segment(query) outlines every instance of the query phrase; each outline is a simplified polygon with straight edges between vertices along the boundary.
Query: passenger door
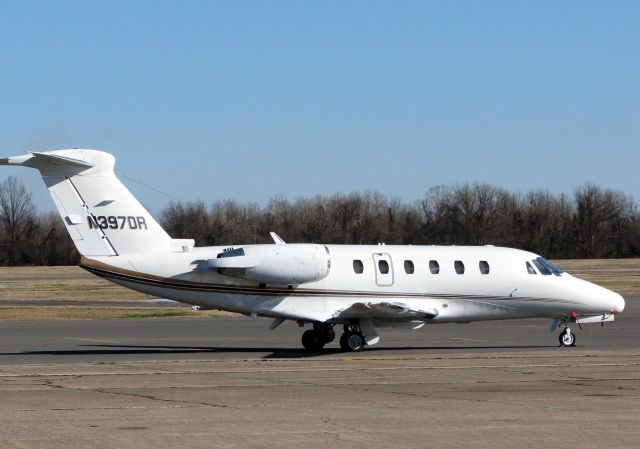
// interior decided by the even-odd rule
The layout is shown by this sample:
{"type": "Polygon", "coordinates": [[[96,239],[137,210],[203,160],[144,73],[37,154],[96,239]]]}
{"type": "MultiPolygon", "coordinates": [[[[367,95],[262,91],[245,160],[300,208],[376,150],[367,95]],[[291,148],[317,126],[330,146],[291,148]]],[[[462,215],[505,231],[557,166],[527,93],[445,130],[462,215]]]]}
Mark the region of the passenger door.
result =
{"type": "Polygon", "coordinates": [[[379,286],[389,286],[393,285],[393,270],[392,261],[390,255],[385,253],[374,253],[373,255],[375,271],[376,275],[376,284],[379,286]]]}

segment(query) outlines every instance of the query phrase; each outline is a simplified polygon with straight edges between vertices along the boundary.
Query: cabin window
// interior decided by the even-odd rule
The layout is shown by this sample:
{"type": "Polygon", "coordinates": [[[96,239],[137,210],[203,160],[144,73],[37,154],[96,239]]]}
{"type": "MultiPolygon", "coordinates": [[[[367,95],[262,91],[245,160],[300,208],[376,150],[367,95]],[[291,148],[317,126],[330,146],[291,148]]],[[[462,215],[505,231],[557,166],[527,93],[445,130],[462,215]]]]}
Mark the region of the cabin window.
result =
{"type": "Polygon", "coordinates": [[[485,275],[489,274],[490,270],[490,267],[487,261],[480,261],[479,263],[479,267],[481,274],[485,275]]]}
{"type": "Polygon", "coordinates": [[[438,261],[434,260],[430,260],[429,263],[429,268],[431,273],[434,274],[438,274],[440,270],[439,264],[438,261]]]}
{"type": "Polygon", "coordinates": [[[465,269],[464,265],[462,261],[457,260],[457,261],[454,262],[454,267],[457,274],[464,274],[465,269]]]}
{"type": "Polygon", "coordinates": [[[535,270],[531,264],[527,261],[526,264],[528,274],[530,274],[537,275],[537,274],[535,270]]]}
{"type": "Polygon", "coordinates": [[[389,272],[389,265],[387,261],[385,260],[379,260],[378,263],[379,270],[381,274],[388,274],[389,272]]]}
{"type": "Polygon", "coordinates": [[[415,270],[414,263],[410,260],[405,260],[404,263],[404,268],[406,273],[409,274],[413,274],[415,270]]]}
{"type": "Polygon", "coordinates": [[[550,275],[552,274],[550,270],[537,259],[532,261],[538,270],[542,275],[550,275]]]}
{"type": "Polygon", "coordinates": [[[364,266],[362,261],[360,260],[353,260],[353,267],[354,271],[356,274],[360,274],[363,273],[364,269],[364,266]]]}

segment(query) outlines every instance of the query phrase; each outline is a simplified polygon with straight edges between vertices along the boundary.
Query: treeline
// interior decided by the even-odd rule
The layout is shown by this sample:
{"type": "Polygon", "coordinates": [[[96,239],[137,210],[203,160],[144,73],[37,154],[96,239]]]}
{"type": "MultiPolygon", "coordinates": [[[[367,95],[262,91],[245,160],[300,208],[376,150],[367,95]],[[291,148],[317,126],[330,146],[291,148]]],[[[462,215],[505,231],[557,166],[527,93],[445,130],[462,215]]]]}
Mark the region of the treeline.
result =
{"type": "Polygon", "coordinates": [[[338,194],[328,197],[303,198],[293,201],[275,197],[263,208],[254,203],[242,204],[232,200],[214,202],[209,206],[202,202],[172,202],[161,212],[160,221],[170,235],[176,237],[195,238],[197,245],[223,245],[235,243],[270,243],[268,232],[275,231],[288,242],[310,242],[364,244],[386,243],[391,244],[499,245],[525,249],[553,258],[612,258],[640,256],[640,216],[636,201],[623,193],[590,185],[577,189],[571,197],[561,194],[555,195],[547,191],[533,191],[523,195],[485,184],[466,184],[461,186],[440,186],[430,189],[420,201],[408,204],[387,197],[377,192],[338,194]]]}
{"type": "Polygon", "coordinates": [[[20,180],[15,177],[9,177],[0,184],[0,265],[5,266],[32,265],[75,265],[79,260],[79,256],[70,238],[60,217],[57,213],[38,214],[32,200],[31,192],[28,192],[20,180]]]}
{"type": "MultiPolygon", "coordinates": [[[[375,192],[360,192],[323,197],[303,198],[292,201],[276,196],[264,206],[230,200],[216,201],[208,205],[203,202],[172,202],[159,214],[159,222],[173,238],[194,238],[198,246],[270,242],[269,231],[275,231],[288,242],[304,242],[370,244],[382,243],[393,244],[497,245],[526,249],[551,258],[612,258],[640,256],[640,215],[636,201],[624,193],[588,184],[569,195],[539,191],[517,194],[488,184],[467,184],[460,186],[439,186],[428,190],[421,200],[408,204],[375,192]]],[[[58,214],[38,214],[31,200],[31,195],[16,178],[11,177],[0,184],[0,265],[65,265],[77,263],[79,258],[58,214]]]]}

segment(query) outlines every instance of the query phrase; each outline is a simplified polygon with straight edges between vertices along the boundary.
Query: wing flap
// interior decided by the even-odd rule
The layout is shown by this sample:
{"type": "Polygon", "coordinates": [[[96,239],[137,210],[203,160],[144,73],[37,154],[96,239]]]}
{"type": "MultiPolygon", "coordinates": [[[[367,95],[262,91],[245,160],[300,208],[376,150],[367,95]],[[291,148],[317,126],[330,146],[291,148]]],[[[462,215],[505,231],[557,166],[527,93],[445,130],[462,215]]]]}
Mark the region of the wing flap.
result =
{"type": "Polygon", "coordinates": [[[364,319],[380,321],[396,321],[431,320],[438,316],[439,312],[435,309],[418,309],[412,308],[403,303],[396,302],[364,303],[359,302],[353,304],[347,308],[339,310],[334,313],[334,318],[347,319],[364,319]]]}

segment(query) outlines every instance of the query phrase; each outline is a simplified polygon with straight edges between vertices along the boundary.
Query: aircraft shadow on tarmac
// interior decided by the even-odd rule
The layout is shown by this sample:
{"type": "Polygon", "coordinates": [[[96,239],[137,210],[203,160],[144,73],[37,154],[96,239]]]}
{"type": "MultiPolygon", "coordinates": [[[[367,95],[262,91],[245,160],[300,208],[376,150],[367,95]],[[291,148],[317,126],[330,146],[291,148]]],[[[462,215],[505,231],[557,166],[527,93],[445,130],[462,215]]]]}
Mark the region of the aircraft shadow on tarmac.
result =
{"type": "MultiPolygon", "coordinates": [[[[319,352],[309,352],[303,349],[255,347],[223,347],[165,346],[114,345],[104,344],[92,344],[88,345],[81,345],[84,349],[29,351],[10,353],[0,353],[0,356],[32,355],[71,356],[146,355],[153,354],[162,355],[171,354],[236,353],[240,354],[253,353],[269,353],[261,357],[266,359],[279,358],[301,358],[337,354],[354,354],[345,352],[338,348],[327,348],[319,352]]],[[[449,350],[457,351],[472,350],[482,350],[539,349],[556,347],[551,345],[529,345],[455,346],[415,346],[375,347],[367,348],[358,354],[376,353],[384,351],[400,352],[422,350],[426,351],[449,350]]]]}

